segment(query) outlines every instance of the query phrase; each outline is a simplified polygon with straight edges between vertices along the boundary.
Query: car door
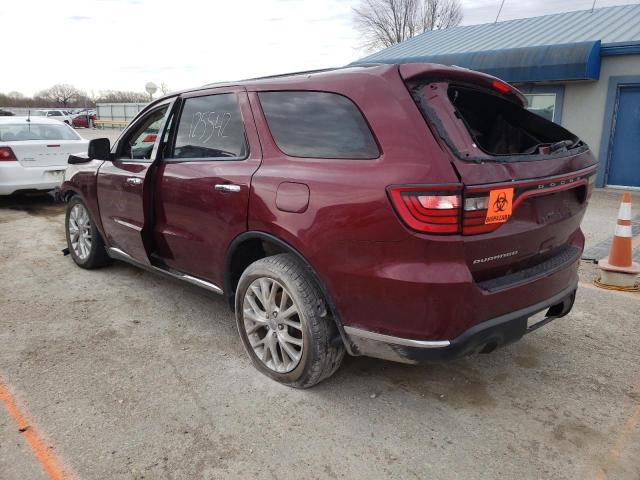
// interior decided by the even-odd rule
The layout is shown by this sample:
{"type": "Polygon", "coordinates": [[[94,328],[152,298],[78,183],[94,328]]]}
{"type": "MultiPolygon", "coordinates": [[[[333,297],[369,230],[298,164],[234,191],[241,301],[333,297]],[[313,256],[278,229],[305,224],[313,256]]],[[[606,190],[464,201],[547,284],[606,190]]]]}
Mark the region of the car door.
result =
{"type": "Polygon", "coordinates": [[[155,193],[154,257],[167,267],[222,285],[225,255],[230,242],[247,228],[247,220],[250,182],[261,161],[261,150],[246,92],[242,87],[215,89],[182,95],[179,111],[172,126],[174,132],[163,159],[158,162],[155,193]]]}
{"type": "Polygon", "coordinates": [[[171,112],[173,100],[169,100],[156,106],[134,121],[117,141],[112,150],[113,160],[104,163],[99,169],[97,179],[97,195],[101,220],[108,244],[125,255],[145,265],[149,265],[148,248],[149,244],[148,223],[152,213],[151,209],[152,167],[156,154],[158,143],[158,132],[162,130],[171,112]]]}

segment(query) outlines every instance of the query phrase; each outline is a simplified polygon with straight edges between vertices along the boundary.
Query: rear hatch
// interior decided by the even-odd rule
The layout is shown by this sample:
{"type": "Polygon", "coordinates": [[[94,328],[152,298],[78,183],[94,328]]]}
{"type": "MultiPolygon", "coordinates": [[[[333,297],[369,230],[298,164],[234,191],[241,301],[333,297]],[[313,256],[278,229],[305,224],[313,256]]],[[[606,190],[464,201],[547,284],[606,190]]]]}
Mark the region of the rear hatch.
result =
{"type": "Polygon", "coordinates": [[[467,263],[476,281],[489,290],[495,290],[565,266],[580,257],[582,238],[579,228],[594,181],[597,162],[586,144],[566,129],[527,110],[525,97],[513,87],[490,76],[455,67],[413,64],[400,66],[400,73],[435,137],[437,138],[459,177],[459,232],[464,240],[467,263]]]}
{"type": "Polygon", "coordinates": [[[69,156],[87,152],[88,141],[84,140],[68,126],[62,123],[42,123],[21,121],[21,123],[0,125],[0,139],[3,146],[10,147],[18,161],[23,167],[66,167],[69,156]]]}

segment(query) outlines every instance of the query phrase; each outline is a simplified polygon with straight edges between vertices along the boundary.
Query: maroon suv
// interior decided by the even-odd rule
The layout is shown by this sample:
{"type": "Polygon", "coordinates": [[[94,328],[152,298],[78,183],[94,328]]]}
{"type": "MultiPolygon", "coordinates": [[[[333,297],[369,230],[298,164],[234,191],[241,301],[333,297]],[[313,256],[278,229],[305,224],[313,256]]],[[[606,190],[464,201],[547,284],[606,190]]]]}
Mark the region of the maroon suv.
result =
{"type": "Polygon", "coordinates": [[[69,253],[79,266],[94,269],[116,258],[224,294],[235,311],[240,336],[255,366],[270,377],[294,387],[310,387],[337,371],[345,352],[411,363],[450,359],[477,352],[489,352],[570,311],[577,291],[577,268],[584,242],[580,226],[593,183],[597,163],[587,145],[565,129],[526,110],[524,97],[514,88],[490,76],[463,69],[426,64],[366,66],[302,73],[201,87],[161,98],[144,109],[111,147],[105,138],[91,141],[88,158],[72,157],[61,192],[67,201],[66,227],[69,253]],[[529,317],[544,310],[547,316],[533,324],[529,317]]]}

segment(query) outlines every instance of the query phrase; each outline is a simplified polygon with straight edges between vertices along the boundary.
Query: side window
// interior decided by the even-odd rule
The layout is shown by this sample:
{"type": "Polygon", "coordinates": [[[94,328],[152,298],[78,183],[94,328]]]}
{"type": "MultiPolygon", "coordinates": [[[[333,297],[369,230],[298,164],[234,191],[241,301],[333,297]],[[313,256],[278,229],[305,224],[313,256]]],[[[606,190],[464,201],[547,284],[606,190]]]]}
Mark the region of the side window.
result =
{"type": "Polygon", "coordinates": [[[121,143],[121,150],[119,154],[119,158],[142,159],[150,159],[155,142],[162,126],[163,120],[169,106],[166,105],[150,113],[136,124],[133,130],[121,143]]]}
{"type": "Polygon", "coordinates": [[[247,155],[247,148],[243,123],[235,94],[231,93],[206,96],[186,98],[178,125],[173,154],[173,158],[182,159],[209,159],[232,160],[244,159],[247,155]]]}
{"type": "Polygon", "coordinates": [[[379,157],[379,150],[371,132],[361,113],[352,101],[343,96],[334,93],[303,91],[285,91],[281,92],[263,92],[258,95],[270,130],[279,149],[288,155],[298,157],[344,159],[374,159],[379,157]]]}
{"type": "Polygon", "coordinates": [[[62,114],[60,112],[56,111],[52,111],[50,112],[49,112],[48,116],[62,116],[62,114]]]}

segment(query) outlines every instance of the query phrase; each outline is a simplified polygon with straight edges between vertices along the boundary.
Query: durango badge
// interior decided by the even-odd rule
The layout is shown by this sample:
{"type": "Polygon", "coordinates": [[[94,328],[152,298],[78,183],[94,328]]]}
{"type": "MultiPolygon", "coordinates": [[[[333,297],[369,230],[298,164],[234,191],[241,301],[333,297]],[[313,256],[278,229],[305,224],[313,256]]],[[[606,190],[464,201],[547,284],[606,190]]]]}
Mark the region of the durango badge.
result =
{"type": "Polygon", "coordinates": [[[513,188],[502,189],[492,190],[490,193],[489,202],[487,210],[487,214],[485,220],[485,224],[504,223],[509,219],[512,213],[513,188]]]}

